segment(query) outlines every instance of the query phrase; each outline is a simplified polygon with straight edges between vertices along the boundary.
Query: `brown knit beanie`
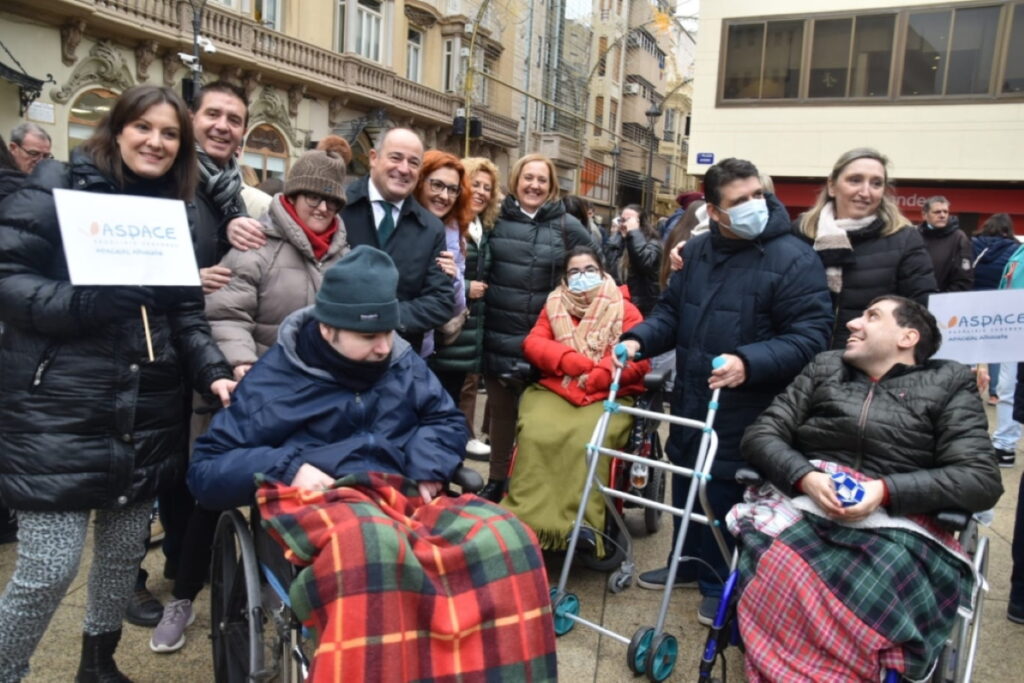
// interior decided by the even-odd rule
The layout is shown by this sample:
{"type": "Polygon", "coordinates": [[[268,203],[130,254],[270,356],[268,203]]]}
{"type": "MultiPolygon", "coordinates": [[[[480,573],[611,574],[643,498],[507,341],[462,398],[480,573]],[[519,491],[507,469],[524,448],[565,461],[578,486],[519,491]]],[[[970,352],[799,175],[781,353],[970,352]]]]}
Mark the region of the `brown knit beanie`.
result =
{"type": "Polygon", "coordinates": [[[306,192],[316,194],[335,199],[344,204],[346,200],[345,184],[346,178],[345,161],[334,152],[314,151],[305,152],[293,165],[286,179],[283,192],[290,197],[297,193],[306,192]]]}

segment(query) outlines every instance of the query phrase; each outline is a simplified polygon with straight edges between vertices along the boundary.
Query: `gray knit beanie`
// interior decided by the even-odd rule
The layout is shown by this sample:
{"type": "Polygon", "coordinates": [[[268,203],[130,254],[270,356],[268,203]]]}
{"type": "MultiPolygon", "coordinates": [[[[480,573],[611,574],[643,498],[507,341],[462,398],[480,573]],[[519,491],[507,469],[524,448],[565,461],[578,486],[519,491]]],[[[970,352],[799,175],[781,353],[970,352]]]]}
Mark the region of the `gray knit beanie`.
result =
{"type": "Polygon", "coordinates": [[[345,161],[335,153],[314,150],[306,152],[293,164],[284,184],[284,195],[291,197],[297,193],[306,192],[334,199],[344,204],[346,200],[345,184],[346,178],[345,161]]]}
{"type": "Polygon", "coordinates": [[[318,321],[335,328],[363,332],[384,332],[397,329],[399,325],[399,308],[397,296],[398,271],[389,255],[381,250],[365,245],[358,245],[325,272],[321,286],[316,296],[313,315],[318,321]]]}

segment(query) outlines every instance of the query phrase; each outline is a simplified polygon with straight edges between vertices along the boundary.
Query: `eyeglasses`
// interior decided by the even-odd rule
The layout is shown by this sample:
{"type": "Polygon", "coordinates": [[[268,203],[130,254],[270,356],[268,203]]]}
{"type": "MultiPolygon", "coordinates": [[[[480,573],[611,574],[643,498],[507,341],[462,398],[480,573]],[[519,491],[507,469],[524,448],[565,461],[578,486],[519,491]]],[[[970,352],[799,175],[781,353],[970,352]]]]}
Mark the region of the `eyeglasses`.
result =
{"type": "Polygon", "coordinates": [[[306,193],[300,193],[299,195],[303,200],[307,207],[313,209],[319,207],[321,203],[325,204],[327,209],[333,212],[338,212],[344,206],[344,202],[338,200],[333,198],[328,198],[321,195],[306,193]]]}
{"type": "Polygon", "coordinates": [[[30,150],[18,143],[13,143],[19,148],[31,159],[36,160],[43,159],[41,160],[46,160],[54,158],[52,153],[38,150],[30,150]]]}
{"type": "Polygon", "coordinates": [[[459,185],[449,185],[437,179],[429,178],[427,182],[431,191],[435,194],[440,194],[445,191],[453,198],[458,196],[460,191],[459,185]]]}
{"type": "Polygon", "coordinates": [[[598,274],[600,271],[598,267],[594,266],[588,266],[582,269],[574,268],[567,270],[567,276],[578,275],[582,273],[591,274],[598,274]]]}

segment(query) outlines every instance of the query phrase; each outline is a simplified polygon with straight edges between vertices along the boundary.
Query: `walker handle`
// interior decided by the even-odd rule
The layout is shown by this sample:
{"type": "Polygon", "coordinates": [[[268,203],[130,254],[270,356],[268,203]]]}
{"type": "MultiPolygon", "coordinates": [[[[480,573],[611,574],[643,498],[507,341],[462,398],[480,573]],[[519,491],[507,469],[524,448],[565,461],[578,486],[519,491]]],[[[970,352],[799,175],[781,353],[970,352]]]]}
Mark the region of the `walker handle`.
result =
{"type": "MultiPolygon", "coordinates": [[[[619,342],[613,348],[613,353],[616,359],[624,366],[626,365],[629,359],[627,357],[627,350],[624,343],[619,342]]],[[[642,356],[639,350],[633,357],[633,361],[640,360],[642,356]]]]}
{"type": "Polygon", "coordinates": [[[715,357],[712,361],[712,368],[717,369],[725,365],[727,361],[723,354],[715,357]]]}

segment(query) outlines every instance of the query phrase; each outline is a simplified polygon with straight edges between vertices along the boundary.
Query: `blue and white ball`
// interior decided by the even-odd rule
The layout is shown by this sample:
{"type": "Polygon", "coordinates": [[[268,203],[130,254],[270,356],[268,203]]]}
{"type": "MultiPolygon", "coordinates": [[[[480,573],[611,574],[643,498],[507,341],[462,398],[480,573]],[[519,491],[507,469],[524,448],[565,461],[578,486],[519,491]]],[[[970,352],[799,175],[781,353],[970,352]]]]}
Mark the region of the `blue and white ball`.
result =
{"type": "Polygon", "coordinates": [[[838,472],[831,475],[839,501],[845,507],[849,507],[858,504],[863,500],[865,493],[863,486],[855,479],[851,476],[844,473],[838,472]]]}

